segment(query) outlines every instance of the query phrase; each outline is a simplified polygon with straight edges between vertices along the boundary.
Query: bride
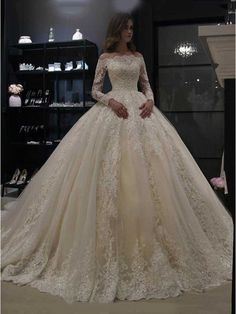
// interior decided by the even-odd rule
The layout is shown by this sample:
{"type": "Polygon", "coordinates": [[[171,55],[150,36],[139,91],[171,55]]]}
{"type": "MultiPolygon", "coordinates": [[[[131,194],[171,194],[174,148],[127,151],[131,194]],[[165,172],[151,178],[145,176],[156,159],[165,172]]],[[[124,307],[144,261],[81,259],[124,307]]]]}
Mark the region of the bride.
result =
{"type": "Polygon", "coordinates": [[[130,15],[121,13],[114,16],[110,23],[105,42],[105,52],[99,57],[92,90],[92,95],[98,102],[85,114],[73,126],[17,199],[7,204],[2,216],[2,280],[9,281],[19,285],[29,285],[47,293],[60,296],[70,303],[75,301],[108,303],[117,300],[133,300],[174,297],[186,291],[202,292],[207,288],[219,285],[232,279],[233,221],[228,212],[216,195],[174,127],[154,104],[153,94],[149,83],[143,56],[136,51],[132,42],[133,30],[133,21],[130,15]],[[104,77],[107,71],[112,85],[112,90],[106,94],[102,92],[104,77]],[[137,87],[139,81],[141,92],[137,87]]]}

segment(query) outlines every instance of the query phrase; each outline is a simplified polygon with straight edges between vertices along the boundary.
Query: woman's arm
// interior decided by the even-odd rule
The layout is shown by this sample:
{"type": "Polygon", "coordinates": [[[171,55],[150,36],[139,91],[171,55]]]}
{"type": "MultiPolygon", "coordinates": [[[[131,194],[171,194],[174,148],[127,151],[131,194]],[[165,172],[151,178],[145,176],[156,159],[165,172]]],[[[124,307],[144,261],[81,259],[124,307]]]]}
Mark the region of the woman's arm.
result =
{"type": "Polygon", "coordinates": [[[141,90],[145,96],[146,96],[147,100],[152,100],[154,103],[154,99],[153,92],[150,85],[147,73],[146,68],[145,62],[143,57],[142,54],[138,53],[139,57],[140,55],[141,63],[140,71],[139,82],[141,90]]]}
{"type": "Polygon", "coordinates": [[[107,66],[106,65],[107,59],[105,56],[105,54],[103,54],[99,57],[98,62],[96,68],[95,75],[92,88],[91,94],[94,99],[98,101],[103,103],[103,104],[108,106],[109,102],[109,100],[112,98],[103,93],[103,86],[105,75],[107,70],[107,66]]]}

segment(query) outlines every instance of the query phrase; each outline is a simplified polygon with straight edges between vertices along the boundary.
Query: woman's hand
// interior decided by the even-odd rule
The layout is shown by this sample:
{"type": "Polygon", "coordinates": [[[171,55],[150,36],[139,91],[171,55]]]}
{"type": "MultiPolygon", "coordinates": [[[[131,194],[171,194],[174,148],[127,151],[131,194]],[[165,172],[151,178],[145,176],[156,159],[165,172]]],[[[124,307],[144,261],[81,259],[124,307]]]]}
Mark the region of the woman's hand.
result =
{"type": "Polygon", "coordinates": [[[112,110],[116,113],[118,117],[128,118],[128,112],[126,107],[121,103],[113,99],[110,99],[108,105],[108,106],[112,108],[112,110]]]}
{"type": "Polygon", "coordinates": [[[139,109],[142,109],[141,114],[140,112],[140,116],[143,118],[148,117],[150,117],[150,115],[151,115],[154,104],[155,103],[151,100],[147,100],[146,102],[139,107],[139,109]]]}

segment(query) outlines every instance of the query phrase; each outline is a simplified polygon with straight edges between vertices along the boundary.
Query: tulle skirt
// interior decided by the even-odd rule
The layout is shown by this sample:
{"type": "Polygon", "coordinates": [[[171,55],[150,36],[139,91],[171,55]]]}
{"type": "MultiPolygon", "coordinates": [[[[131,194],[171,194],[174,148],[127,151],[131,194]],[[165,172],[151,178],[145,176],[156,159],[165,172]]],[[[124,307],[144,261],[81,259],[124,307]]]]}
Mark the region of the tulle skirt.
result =
{"type": "Polygon", "coordinates": [[[11,281],[20,285],[27,284],[42,291],[61,296],[69,303],[76,301],[109,303],[117,300],[133,300],[174,297],[186,291],[202,292],[207,288],[232,280],[233,221],[228,212],[216,195],[174,127],[155,106],[150,117],[144,119],[140,118],[140,105],[145,102],[145,96],[136,90],[125,93],[111,90],[110,95],[127,106],[129,115],[128,119],[119,118],[110,108],[98,102],[76,122],[18,198],[7,205],[2,214],[2,280],[11,281]]]}

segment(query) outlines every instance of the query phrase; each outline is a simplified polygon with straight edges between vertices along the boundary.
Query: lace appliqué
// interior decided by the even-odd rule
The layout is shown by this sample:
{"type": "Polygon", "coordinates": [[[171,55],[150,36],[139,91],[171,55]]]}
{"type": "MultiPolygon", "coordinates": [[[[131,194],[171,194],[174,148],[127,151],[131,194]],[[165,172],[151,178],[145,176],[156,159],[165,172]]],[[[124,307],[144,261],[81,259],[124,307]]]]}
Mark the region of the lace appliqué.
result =
{"type": "MultiPolygon", "coordinates": [[[[109,100],[114,97],[110,97],[108,93],[106,94],[102,92],[105,75],[108,70],[109,74],[108,64],[112,61],[119,60],[119,64],[125,63],[128,67],[132,63],[136,61],[139,63],[139,70],[137,73],[137,77],[134,76],[132,79],[132,84],[130,85],[135,85],[139,81],[142,93],[146,96],[146,98],[154,101],[154,97],[148,78],[145,62],[142,55],[140,53],[138,56],[132,55],[122,55],[124,56],[116,55],[107,57],[101,56],[99,57],[98,62],[96,67],[95,76],[92,88],[92,97],[103,104],[108,105],[109,100]]],[[[113,76],[115,77],[111,80],[114,87],[116,84],[115,80],[117,80],[117,83],[124,87],[125,86],[127,88],[128,81],[126,76],[122,77],[117,76],[117,77],[113,76]],[[123,79],[125,84],[121,85],[121,84],[123,79]]],[[[135,72],[134,73],[135,76],[135,72]]]]}
{"type": "Polygon", "coordinates": [[[94,99],[106,105],[108,105],[110,99],[106,94],[102,92],[103,88],[103,85],[106,72],[107,71],[106,58],[102,58],[100,57],[97,64],[95,72],[95,76],[92,88],[91,94],[94,99]]]}
{"type": "MultiPolygon", "coordinates": [[[[233,228],[228,216],[222,212],[216,217],[209,212],[207,205],[212,204],[196,183],[194,175],[199,173],[192,158],[169,122],[155,106],[151,116],[143,119],[139,116],[141,104],[152,97],[143,59],[132,55],[99,60],[92,94],[98,101],[65,136],[48,161],[32,180],[36,187],[35,197],[31,198],[21,226],[16,232],[11,228],[4,228],[2,235],[5,242],[3,260],[6,265],[2,274],[3,280],[9,280],[21,284],[27,283],[41,291],[62,296],[69,304],[74,301],[95,302],[111,302],[115,300],[135,300],[176,296],[187,290],[201,291],[212,285],[216,285],[230,277],[232,249],[231,232],[233,228]],[[58,246],[58,241],[44,235],[44,231],[51,226],[48,220],[52,219],[54,207],[50,205],[50,193],[55,192],[54,187],[60,185],[72,164],[72,159],[78,161],[87,157],[92,161],[83,164],[84,180],[90,179],[93,184],[93,195],[85,194],[86,202],[91,203],[92,213],[87,211],[87,207],[75,212],[75,220],[88,217],[92,219],[91,228],[84,228],[79,237],[73,238],[65,249],[63,240],[58,246]],[[144,219],[137,225],[135,219],[131,219],[131,225],[140,227],[131,242],[130,238],[134,234],[131,230],[127,238],[122,233],[122,226],[128,216],[120,216],[119,199],[123,147],[128,148],[138,165],[134,170],[138,173],[141,167],[146,175],[145,185],[140,187],[150,189],[151,210],[144,205],[140,212],[144,219]],[[112,96],[127,107],[130,116],[127,120],[121,119],[108,107],[102,105],[107,103],[112,96]],[[101,92],[104,76],[108,69],[113,85],[113,90],[105,95],[101,92]],[[142,228],[146,217],[150,218],[148,228],[142,228]],[[140,78],[142,93],[137,90],[137,83],[140,78]],[[90,154],[84,157],[83,153],[89,147],[90,154]],[[182,194],[176,193],[177,188],[181,190],[182,194]],[[162,195],[164,183],[167,187],[162,195]],[[174,176],[169,178],[168,173],[174,176]]],[[[61,227],[66,209],[62,206],[61,211],[55,213],[53,230],[64,240],[76,230],[65,230],[61,227]]],[[[25,193],[23,193],[19,204],[23,209],[25,193]]],[[[138,218],[138,214],[134,211],[134,218],[138,218]]],[[[55,188],[59,195],[61,190],[55,188]]],[[[72,193],[68,187],[67,193],[72,193]]]]}
{"type": "Polygon", "coordinates": [[[147,73],[145,62],[143,57],[141,55],[141,63],[140,72],[139,81],[141,88],[141,90],[147,98],[154,101],[154,98],[152,90],[150,86],[150,85],[147,73]]]}

